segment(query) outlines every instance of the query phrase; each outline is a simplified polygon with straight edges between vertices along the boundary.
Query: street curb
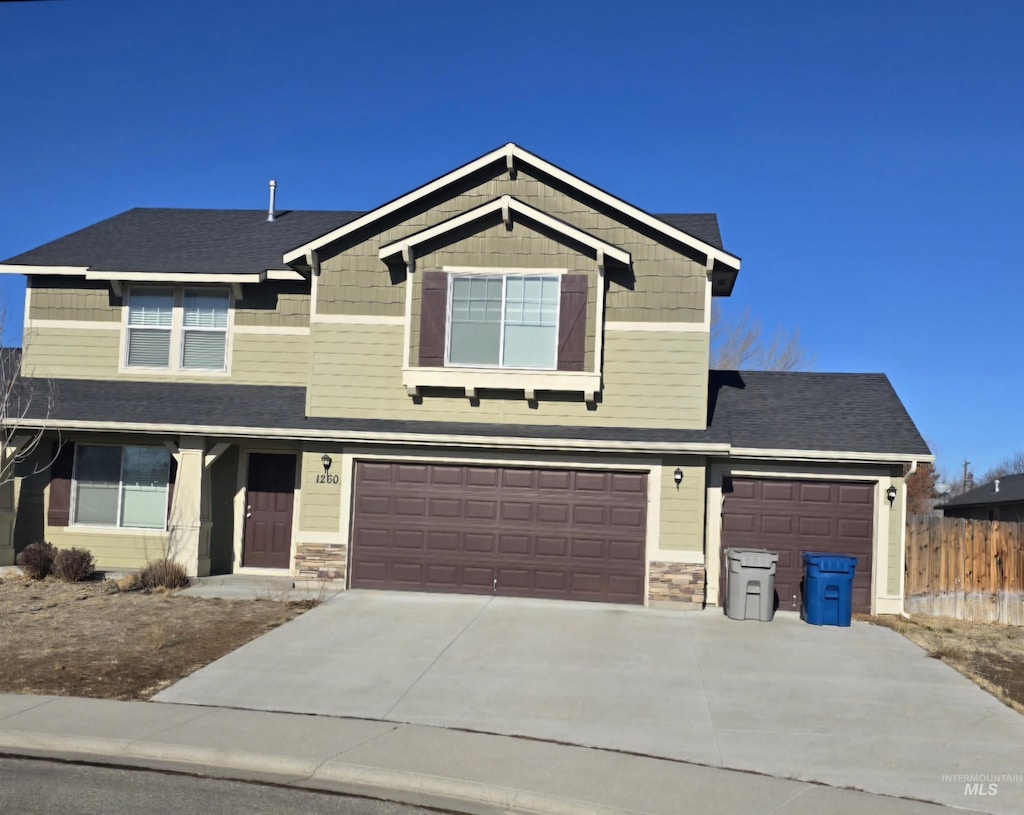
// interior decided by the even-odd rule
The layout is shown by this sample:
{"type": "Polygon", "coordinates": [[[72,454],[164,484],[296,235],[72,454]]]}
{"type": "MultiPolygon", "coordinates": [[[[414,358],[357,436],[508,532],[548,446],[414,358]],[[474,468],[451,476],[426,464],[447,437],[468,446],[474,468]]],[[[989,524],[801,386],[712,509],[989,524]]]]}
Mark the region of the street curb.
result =
{"type": "Polygon", "coordinates": [[[265,754],[139,741],[0,730],[0,753],[34,758],[50,758],[106,765],[181,772],[228,780],[261,781],[303,789],[334,792],[419,806],[442,808],[469,815],[492,815],[513,813],[555,815],[640,815],[638,810],[626,810],[524,790],[457,779],[346,763],[337,758],[319,762],[265,754]]]}

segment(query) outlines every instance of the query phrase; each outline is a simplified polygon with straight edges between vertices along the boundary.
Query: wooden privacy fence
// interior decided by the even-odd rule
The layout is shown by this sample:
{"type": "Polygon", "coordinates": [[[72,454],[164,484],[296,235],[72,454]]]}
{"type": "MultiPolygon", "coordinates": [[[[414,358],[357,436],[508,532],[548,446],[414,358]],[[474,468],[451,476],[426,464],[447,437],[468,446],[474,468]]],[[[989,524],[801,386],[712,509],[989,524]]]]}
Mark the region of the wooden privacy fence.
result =
{"type": "Polygon", "coordinates": [[[907,523],[905,605],[908,612],[1024,626],[1024,524],[927,516],[910,516],[907,523]]]}

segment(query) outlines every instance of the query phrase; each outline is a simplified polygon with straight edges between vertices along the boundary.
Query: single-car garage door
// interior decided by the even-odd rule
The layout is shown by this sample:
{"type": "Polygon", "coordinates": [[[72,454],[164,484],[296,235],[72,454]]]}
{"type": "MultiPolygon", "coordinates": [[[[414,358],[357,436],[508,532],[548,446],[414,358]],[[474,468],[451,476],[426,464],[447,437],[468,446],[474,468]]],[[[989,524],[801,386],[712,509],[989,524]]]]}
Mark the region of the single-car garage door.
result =
{"type": "MultiPolygon", "coordinates": [[[[801,607],[803,566],[802,552],[828,552],[858,557],[858,563],[853,589],[853,610],[859,612],[870,612],[874,513],[873,501],[874,485],[866,483],[760,479],[748,478],[726,478],[723,485],[722,542],[723,560],[727,547],[765,548],[780,553],[775,582],[779,609],[796,611],[801,607]]],[[[724,597],[725,566],[719,597],[724,597]]]]}
{"type": "Polygon", "coordinates": [[[353,510],[351,586],[361,588],[491,594],[630,603],[643,603],[647,504],[646,473],[391,462],[356,462],[353,510]]]}

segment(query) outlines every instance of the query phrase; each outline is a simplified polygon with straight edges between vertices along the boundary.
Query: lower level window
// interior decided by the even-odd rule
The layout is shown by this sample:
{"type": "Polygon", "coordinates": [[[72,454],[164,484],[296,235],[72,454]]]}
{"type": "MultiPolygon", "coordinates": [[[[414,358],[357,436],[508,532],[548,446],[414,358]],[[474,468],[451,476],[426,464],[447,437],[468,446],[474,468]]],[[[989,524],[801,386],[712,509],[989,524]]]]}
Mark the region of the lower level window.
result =
{"type": "Polygon", "coordinates": [[[74,523],[90,525],[153,529],[165,529],[166,520],[170,455],[168,449],[161,447],[122,447],[91,445],[77,445],[74,480],[74,523]]]}

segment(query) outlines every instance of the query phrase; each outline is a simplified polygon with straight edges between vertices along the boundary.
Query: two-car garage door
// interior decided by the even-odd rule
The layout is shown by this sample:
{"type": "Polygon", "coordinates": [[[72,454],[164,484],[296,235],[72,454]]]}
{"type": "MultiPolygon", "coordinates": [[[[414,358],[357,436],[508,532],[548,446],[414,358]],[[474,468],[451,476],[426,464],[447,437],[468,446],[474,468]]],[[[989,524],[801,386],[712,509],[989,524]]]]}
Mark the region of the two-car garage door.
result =
{"type": "Polygon", "coordinates": [[[352,534],[352,587],[524,596],[629,603],[643,603],[647,509],[647,473],[473,465],[362,461],[356,463],[352,534]]]}
{"type": "MultiPolygon", "coordinates": [[[[723,485],[722,554],[730,547],[766,548],[780,553],[775,583],[779,609],[799,610],[802,598],[803,552],[827,552],[858,557],[852,597],[854,611],[870,613],[871,597],[874,508],[874,485],[870,483],[746,478],[726,478],[723,485]]],[[[724,592],[724,569],[720,591],[724,592]]]]}

